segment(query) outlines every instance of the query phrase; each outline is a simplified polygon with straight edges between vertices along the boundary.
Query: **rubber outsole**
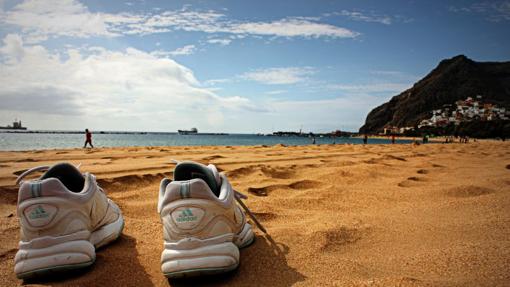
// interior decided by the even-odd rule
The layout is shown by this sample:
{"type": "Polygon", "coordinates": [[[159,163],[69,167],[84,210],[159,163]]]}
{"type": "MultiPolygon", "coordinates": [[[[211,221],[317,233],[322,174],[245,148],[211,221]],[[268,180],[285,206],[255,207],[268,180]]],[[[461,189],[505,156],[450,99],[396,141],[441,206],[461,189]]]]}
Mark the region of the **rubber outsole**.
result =
{"type": "MultiPolygon", "coordinates": [[[[233,265],[224,267],[206,268],[199,268],[182,270],[178,271],[170,272],[163,273],[166,278],[173,279],[178,279],[205,276],[215,275],[232,271],[238,268],[239,263],[233,265]]],[[[240,249],[248,247],[255,242],[255,236],[252,232],[252,235],[250,239],[239,246],[236,246],[240,249]]]]}
{"type": "Polygon", "coordinates": [[[255,236],[253,236],[250,240],[246,242],[242,245],[237,248],[241,249],[251,246],[255,241],[255,236]]]}
{"type": "Polygon", "coordinates": [[[51,274],[59,273],[85,268],[91,266],[95,261],[95,257],[92,261],[83,263],[68,265],[64,265],[58,266],[39,269],[23,273],[17,274],[17,278],[25,280],[34,278],[39,277],[47,276],[51,274]]]}
{"type": "MultiPolygon", "coordinates": [[[[59,273],[85,268],[91,266],[95,261],[95,256],[91,261],[75,264],[65,265],[61,265],[43,268],[17,274],[16,275],[18,279],[24,279],[22,280],[30,279],[38,277],[44,277],[52,274],[59,273]]],[[[122,224],[119,231],[115,235],[115,237],[111,238],[105,238],[93,246],[96,250],[101,248],[117,240],[121,235],[124,228],[125,222],[122,217],[122,224]]]]}

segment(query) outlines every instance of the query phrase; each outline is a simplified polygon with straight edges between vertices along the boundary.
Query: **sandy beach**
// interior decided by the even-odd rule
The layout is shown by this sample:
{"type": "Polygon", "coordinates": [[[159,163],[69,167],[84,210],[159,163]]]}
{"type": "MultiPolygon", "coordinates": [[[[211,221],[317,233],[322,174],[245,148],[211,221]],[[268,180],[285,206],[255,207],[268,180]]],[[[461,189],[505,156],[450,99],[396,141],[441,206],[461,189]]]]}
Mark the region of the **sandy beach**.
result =
{"type": "Polygon", "coordinates": [[[13,286],[25,283],[60,286],[66,285],[79,286],[190,286],[200,283],[213,286],[387,286],[510,286],[510,142],[483,141],[469,144],[387,145],[354,145],[218,147],[140,147],[9,152],[0,152],[0,286],[13,286]],[[81,170],[94,173],[107,193],[122,209],[126,222],[122,237],[109,246],[98,250],[96,263],[88,269],[56,278],[26,282],[17,279],[13,271],[13,261],[19,238],[19,227],[16,215],[17,188],[14,184],[16,175],[33,166],[53,164],[62,160],[81,165],[81,170]],[[168,281],[160,271],[160,256],[162,249],[162,230],[156,208],[159,182],[164,177],[172,177],[172,159],[213,163],[226,173],[235,188],[249,196],[245,202],[267,228],[269,237],[256,229],[256,243],[242,250],[240,269],[224,275],[193,280],[168,281]]]}

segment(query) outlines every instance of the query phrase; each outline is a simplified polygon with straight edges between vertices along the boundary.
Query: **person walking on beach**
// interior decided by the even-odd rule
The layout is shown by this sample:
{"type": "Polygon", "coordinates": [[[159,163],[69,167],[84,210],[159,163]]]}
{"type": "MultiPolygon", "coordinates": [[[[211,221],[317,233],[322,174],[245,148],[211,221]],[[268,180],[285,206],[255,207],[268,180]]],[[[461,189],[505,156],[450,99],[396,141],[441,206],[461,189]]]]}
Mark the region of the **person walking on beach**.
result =
{"type": "Polygon", "coordinates": [[[83,147],[84,148],[86,148],[87,144],[90,144],[91,149],[92,148],[94,147],[92,143],[92,136],[91,132],[87,129],[85,129],[85,133],[86,137],[85,143],[83,147]]]}
{"type": "Polygon", "coordinates": [[[364,134],[363,140],[363,144],[367,144],[368,140],[368,138],[367,134],[364,134]]]}
{"type": "Polygon", "coordinates": [[[394,144],[395,144],[395,136],[393,133],[391,136],[391,143],[394,144]]]}

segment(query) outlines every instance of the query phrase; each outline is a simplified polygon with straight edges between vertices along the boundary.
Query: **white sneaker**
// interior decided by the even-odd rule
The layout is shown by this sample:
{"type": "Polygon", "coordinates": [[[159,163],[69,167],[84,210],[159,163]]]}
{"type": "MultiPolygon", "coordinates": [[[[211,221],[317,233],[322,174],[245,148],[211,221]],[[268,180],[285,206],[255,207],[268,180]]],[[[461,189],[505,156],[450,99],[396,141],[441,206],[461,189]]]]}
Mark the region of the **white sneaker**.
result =
{"type": "Polygon", "coordinates": [[[207,166],[192,162],[180,162],[174,169],[174,181],[163,179],[160,186],[158,208],[163,226],[164,248],[161,258],[162,266],[162,271],[166,277],[173,278],[193,276],[226,272],[237,268],[239,261],[239,249],[249,245],[255,240],[251,225],[247,223],[245,214],[236,203],[236,193],[232,188],[225,175],[219,173],[214,165],[207,166]]]}
{"type": "Polygon", "coordinates": [[[89,173],[82,174],[75,166],[65,163],[59,163],[50,168],[46,166],[33,168],[23,173],[18,179],[18,184],[24,176],[35,171],[49,169],[40,179],[22,182],[19,190],[17,212],[20,219],[21,239],[19,243],[19,250],[15,257],[15,266],[14,270],[18,278],[23,279],[52,272],[87,267],[95,261],[95,249],[117,239],[121,234],[124,224],[123,218],[117,205],[107,198],[103,191],[97,184],[94,176],[89,173]]]}

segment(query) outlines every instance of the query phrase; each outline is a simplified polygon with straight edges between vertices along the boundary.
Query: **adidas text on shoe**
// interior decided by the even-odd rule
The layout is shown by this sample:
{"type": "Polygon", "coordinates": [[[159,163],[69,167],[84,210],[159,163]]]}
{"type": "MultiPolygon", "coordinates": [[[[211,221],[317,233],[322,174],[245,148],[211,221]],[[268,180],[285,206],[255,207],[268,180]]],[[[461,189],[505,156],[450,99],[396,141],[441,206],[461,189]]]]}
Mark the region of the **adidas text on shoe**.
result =
{"type": "Polygon", "coordinates": [[[33,168],[20,175],[17,182],[30,173],[40,170],[48,170],[41,178],[22,182],[19,190],[17,211],[20,222],[21,238],[19,244],[19,249],[15,257],[15,273],[18,278],[24,279],[54,272],[80,268],[91,265],[95,260],[95,249],[108,243],[119,237],[122,231],[124,223],[120,210],[117,205],[107,198],[103,191],[97,184],[94,176],[89,173],[82,174],[75,166],[65,163],[61,163],[50,167],[46,166],[33,168]]]}
{"type": "Polygon", "coordinates": [[[236,269],[239,263],[239,248],[247,246],[253,242],[254,236],[251,226],[247,223],[245,214],[236,203],[235,192],[224,174],[219,174],[214,164],[207,166],[193,162],[182,162],[177,164],[174,171],[174,180],[162,179],[160,190],[158,208],[163,226],[164,248],[161,258],[161,268],[165,276],[169,278],[175,278],[220,273],[236,269]]]}

